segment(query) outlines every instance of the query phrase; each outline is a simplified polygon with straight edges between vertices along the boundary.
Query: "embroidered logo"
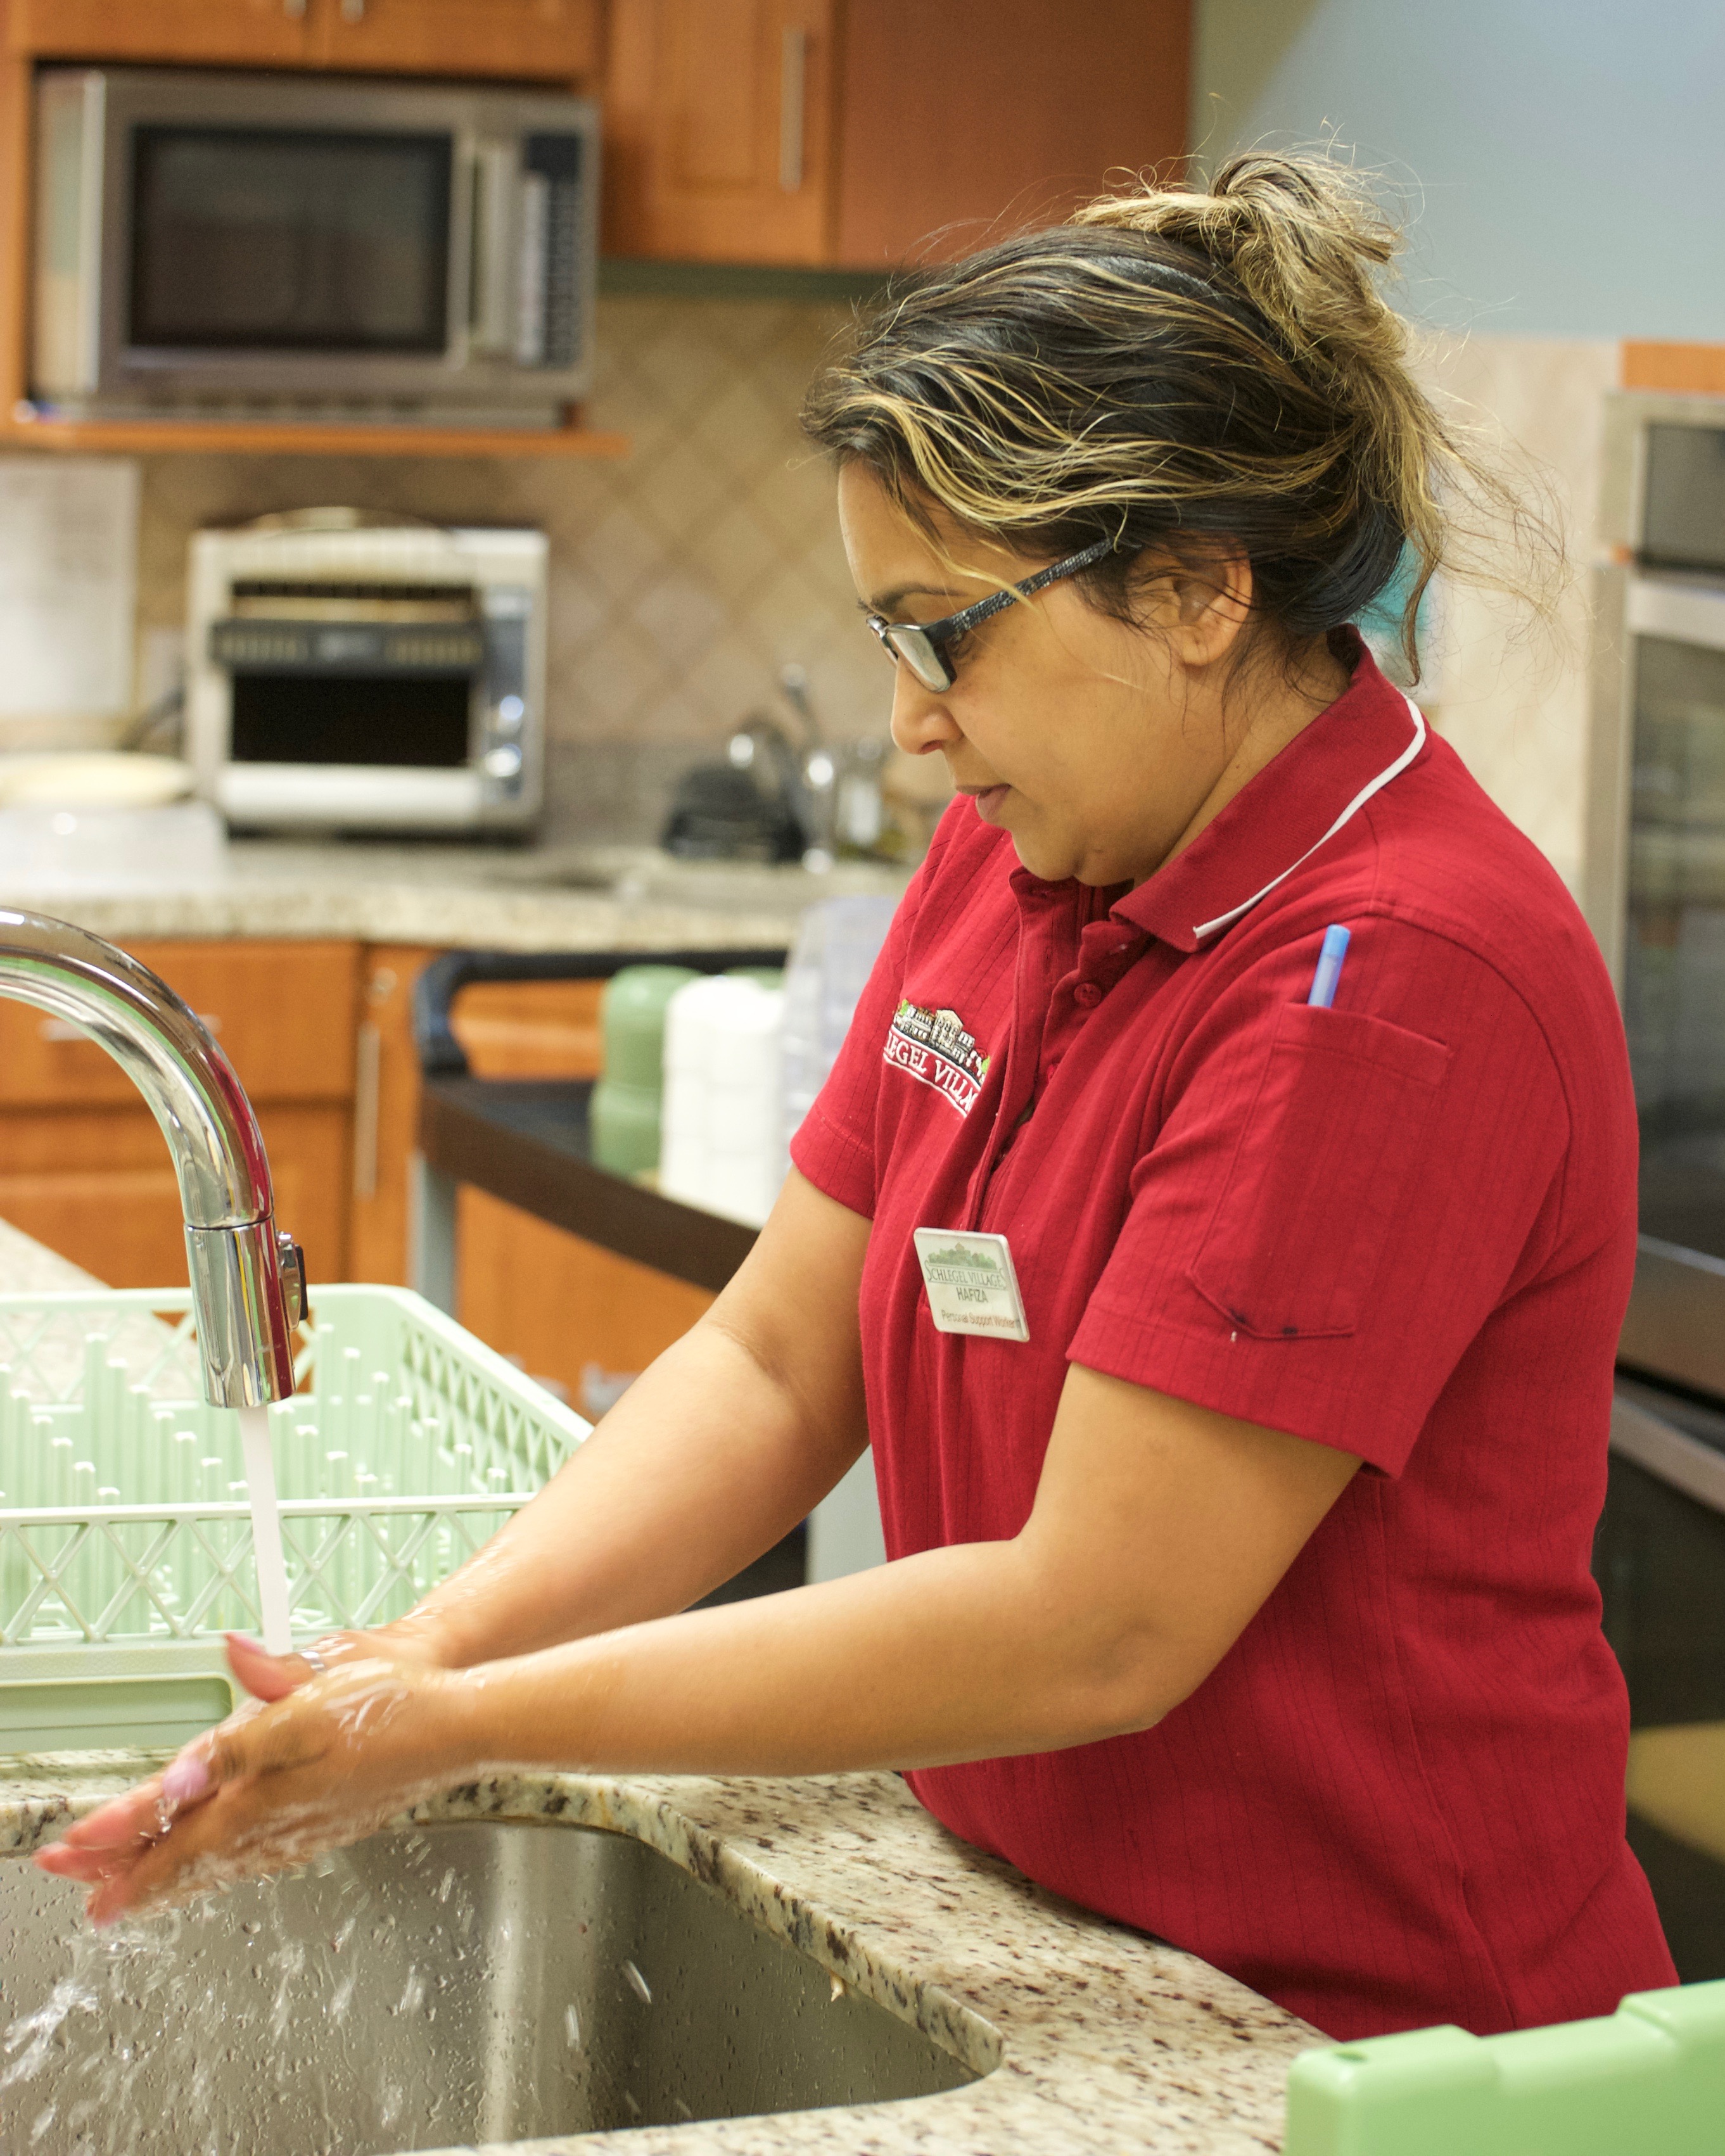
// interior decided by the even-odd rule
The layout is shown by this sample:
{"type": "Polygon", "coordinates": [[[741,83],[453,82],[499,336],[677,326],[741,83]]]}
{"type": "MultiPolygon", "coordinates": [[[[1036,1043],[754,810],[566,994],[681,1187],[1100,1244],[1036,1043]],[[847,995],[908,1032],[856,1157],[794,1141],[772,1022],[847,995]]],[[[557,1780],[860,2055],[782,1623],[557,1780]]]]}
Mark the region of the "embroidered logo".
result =
{"type": "Polygon", "coordinates": [[[892,1019],[883,1049],[884,1060],[937,1090],[963,1115],[968,1115],[987,1075],[991,1059],[978,1051],[975,1040],[951,1009],[929,1010],[902,999],[892,1019]]]}

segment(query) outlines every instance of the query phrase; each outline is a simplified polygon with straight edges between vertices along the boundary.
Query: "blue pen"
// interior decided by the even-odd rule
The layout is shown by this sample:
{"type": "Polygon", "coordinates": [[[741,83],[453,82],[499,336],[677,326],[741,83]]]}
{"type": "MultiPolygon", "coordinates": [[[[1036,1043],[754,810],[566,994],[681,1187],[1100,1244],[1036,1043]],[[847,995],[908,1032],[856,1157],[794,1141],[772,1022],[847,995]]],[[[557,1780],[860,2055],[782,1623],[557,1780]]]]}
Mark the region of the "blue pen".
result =
{"type": "Polygon", "coordinates": [[[1331,1008],[1350,940],[1350,931],[1343,925],[1331,925],[1326,929],[1307,1003],[1310,1006],[1326,1009],[1331,1008]]]}

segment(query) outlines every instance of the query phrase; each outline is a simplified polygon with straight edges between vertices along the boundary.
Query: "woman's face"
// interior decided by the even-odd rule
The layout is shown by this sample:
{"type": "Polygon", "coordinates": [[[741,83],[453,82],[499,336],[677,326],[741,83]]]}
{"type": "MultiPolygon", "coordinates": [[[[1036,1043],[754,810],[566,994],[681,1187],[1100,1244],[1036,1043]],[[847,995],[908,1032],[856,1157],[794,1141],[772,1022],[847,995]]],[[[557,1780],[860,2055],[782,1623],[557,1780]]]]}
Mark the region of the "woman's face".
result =
{"type": "MultiPolygon", "coordinates": [[[[1037,877],[1102,886],[1142,880],[1193,834],[1245,778],[1228,783],[1246,742],[1261,731],[1250,716],[1228,724],[1222,698],[1226,661],[1250,604],[1250,570],[1242,560],[1201,582],[1172,572],[1145,587],[1149,633],[1110,619],[1065,580],[990,619],[947,651],[957,680],[947,691],[929,691],[905,665],[896,667],[892,737],[907,754],[942,753],[957,789],[974,798],[983,819],[1009,831],[1022,865],[1037,877]]],[[[968,572],[955,574],[936,545],[906,521],[866,468],[850,463],[838,482],[841,531],[858,594],[865,608],[890,619],[932,622],[1048,566],[942,527],[946,556],[968,572]]],[[[1336,691],[1301,698],[1298,721],[1250,765],[1255,770],[1336,691]]]]}

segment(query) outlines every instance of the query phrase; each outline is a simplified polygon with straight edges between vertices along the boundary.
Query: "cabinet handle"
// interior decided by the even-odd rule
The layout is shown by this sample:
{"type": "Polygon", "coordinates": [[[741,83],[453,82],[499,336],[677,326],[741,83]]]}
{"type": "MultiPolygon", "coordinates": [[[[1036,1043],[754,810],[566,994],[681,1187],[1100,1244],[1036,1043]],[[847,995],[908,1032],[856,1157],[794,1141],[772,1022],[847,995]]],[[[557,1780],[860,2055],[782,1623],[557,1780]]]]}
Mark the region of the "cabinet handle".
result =
{"type": "Polygon", "coordinates": [[[290,19],[302,19],[306,11],[306,0],[283,0],[283,12],[290,19]]]}
{"type": "Polygon", "coordinates": [[[367,1019],[359,1024],[357,1034],[353,1138],[353,1197],[362,1200],[375,1198],[378,1180],[382,1033],[378,1025],[367,1019]]]}
{"type": "Polygon", "coordinates": [[[786,28],[783,33],[780,115],[779,184],[782,192],[793,194],[801,189],[804,176],[805,97],[809,34],[801,28],[786,28]]]}
{"type": "Polygon", "coordinates": [[[349,23],[359,23],[364,20],[366,10],[366,0],[341,0],[341,13],[343,21],[349,23]]]}
{"type": "MultiPolygon", "coordinates": [[[[81,1027],[67,1021],[49,1018],[39,1021],[38,1028],[39,1037],[44,1042],[57,1045],[89,1040],[90,1037],[81,1027]]],[[[222,1030],[222,1021],[218,1014],[198,1014],[198,1020],[211,1035],[219,1034],[222,1030]]]]}

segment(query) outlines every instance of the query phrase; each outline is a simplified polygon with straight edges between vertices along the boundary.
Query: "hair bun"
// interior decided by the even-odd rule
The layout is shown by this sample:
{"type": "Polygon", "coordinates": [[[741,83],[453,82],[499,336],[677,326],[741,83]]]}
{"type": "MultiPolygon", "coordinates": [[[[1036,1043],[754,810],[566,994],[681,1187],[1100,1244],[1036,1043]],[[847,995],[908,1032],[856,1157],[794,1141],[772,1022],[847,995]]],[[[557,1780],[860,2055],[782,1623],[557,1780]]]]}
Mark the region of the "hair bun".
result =
{"type": "Polygon", "coordinates": [[[1146,186],[1101,198],[1074,213],[1074,224],[1127,229],[1156,237],[1200,256],[1232,282],[1274,328],[1293,355],[1346,371],[1349,355],[1399,358],[1406,344],[1401,325],[1378,290],[1376,278],[1399,251],[1399,234],[1357,172],[1333,160],[1249,151],[1220,167],[1207,189],[1188,185],[1146,186]]]}

